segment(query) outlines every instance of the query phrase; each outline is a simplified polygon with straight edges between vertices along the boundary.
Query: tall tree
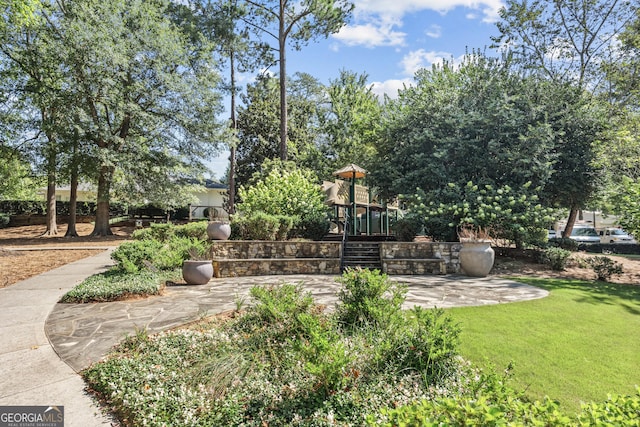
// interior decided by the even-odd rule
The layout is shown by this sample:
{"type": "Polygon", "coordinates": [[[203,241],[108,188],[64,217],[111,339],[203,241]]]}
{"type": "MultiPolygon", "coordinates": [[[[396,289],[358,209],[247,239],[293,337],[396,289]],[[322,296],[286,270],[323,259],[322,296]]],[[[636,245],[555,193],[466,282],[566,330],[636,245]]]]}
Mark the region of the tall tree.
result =
{"type": "Polygon", "coordinates": [[[611,96],[611,100],[617,105],[624,107],[630,107],[637,111],[640,109],[640,9],[638,9],[634,20],[630,22],[620,35],[620,52],[621,56],[614,61],[610,61],[604,64],[604,71],[606,72],[608,80],[612,83],[611,96]]]}
{"type": "Polygon", "coordinates": [[[517,188],[531,181],[534,188],[544,184],[550,179],[553,144],[552,129],[545,119],[545,106],[541,101],[548,88],[541,86],[535,78],[524,78],[511,72],[507,63],[478,54],[467,56],[459,67],[448,63],[419,71],[416,77],[416,85],[399,92],[399,99],[388,101],[384,108],[382,123],[383,128],[377,148],[377,157],[368,177],[379,187],[383,196],[390,199],[399,194],[410,194],[418,187],[427,192],[445,190],[449,182],[464,186],[469,180],[479,185],[510,186],[517,188]]]}
{"type": "Polygon", "coordinates": [[[371,164],[376,152],[375,148],[381,128],[382,105],[367,83],[368,75],[342,70],[338,78],[331,81],[327,89],[328,103],[328,111],[321,124],[322,129],[326,136],[326,142],[320,146],[318,164],[325,164],[324,169],[317,167],[318,175],[326,179],[331,177],[332,172],[350,163],[355,163],[366,168],[371,164]]]}
{"type": "MultiPolygon", "coordinates": [[[[61,47],[57,44],[50,27],[42,17],[49,5],[44,3],[35,17],[32,13],[37,9],[27,9],[31,12],[23,19],[17,19],[10,13],[2,14],[3,21],[0,27],[0,51],[2,55],[2,75],[12,81],[9,95],[21,109],[21,113],[30,124],[30,128],[23,131],[33,134],[29,137],[31,148],[37,149],[37,154],[33,160],[42,164],[47,177],[47,218],[45,235],[57,235],[57,227],[55,190],[58,170],[58,155],[61,149],[60,131],[65,124],[64,115],[68,98],[68,86],[64,84],[64,79],[61,66],[64,57],[61,47]]],[[[16,10],[9,8],[10,12],[16,10]]]]}
{"type": "MultiPolygon", "coordinates": [[[[247,184],[255,172],[259,171],[264,160],[278,158],[279,136],[279,87],[277,78],[264,75],[259,77],[255,83],[247,87],[247,93],[241,96],[245,106],[239,107],[238,118],[238,182],[243,185],[247,184]]],[[[297,73],[289,81],[290,92],[289,113],[289,133],[290,157],[300,166],[317,171],[318,142],[321,137],[320,118],[325,114],[326,104],[325,87],[309,74],[297,73]]]]}
{"type": "MultiPolygon", "coordinates": [[[[606,62],[615,62],[621,52],[616,45],[616,38],[631,21],[638,4],[627,0],[508,0],[506,6],[500,10],[501,21],[497,23],[501,35],[493,39],[497,46],[505,47],[524,68],[530,72],[541,75],[560,83],[569,82],[581,90],[590,90],[596,92],[604,92],[606,88],[602,64],[606,62]]],[[[582,198],[588,188],[581,189],[574,187],[575,193],[565,201],[565,206],[570,209],[570,217],[564,232],[567,237],[571,232],[579,207],[575,202],[582,198]]]]}
{"type": "Polygon", "coordinates": [[[241,0],[195,0],[194,8],[199,11],[197,26],[199,31],[205,34],[216,46],[221,59],[220,63],[228,73],[228,80],[221,85],[230,97],[229,113],[230,117],[230,133],[227,144],[230,152],[228,174],[228,208],[229,214],[233,214],[235,210],[236,188],[236,166],[237,132],[238,128],[236,110],[237,99],[239,91],[237,83],[237,73],[254,71],[261,66],[266,66],[274,61],[268,44],[251,38],[249,29],[245,23],[248,11],[241,0]]]}
{"type": "Polygon", "coordinates": [[[200,38],[196,44],[170,19],[172,11],[166,1],[117,0],[108,2],[92,0],[84,2],[61,2],[58,35],[67,50],[65,61],[68,77],[75,90],[75,102],[80,109],[79,127],[82,131],[81,137],[91,143],[91,153],[99,162],[97,174],[97,211],[94,235],[110,235],[109,218],[110,193],[116,168],[123,168],[126,178],[157,192],[171,177],[171,168],[147,166],[159,161],[173,161],[180,168],[188,168],[195,173],[203,168],[202,160],[216,153],[220,127],[215,116],[220,109],[220,96],[216,88],[218,77],[212,62],[211,46],[200,38]]]}
{"type": "Polygon", "coordinates": [[[287,160],[288,117],[287,96],[286,50],[288,42],[292,44],[295,50],[299,50],[310,41],[322,37],[327,37],[331,34],[337,32],[347,21],[354,7],[352,3],[346,0],[244,0],[249,7],[248,22],[255,29],[273,39],[276,45],[272,49],[278,53],[279,73],[280,124],[279,131],[279,155],[282,160],[287,160]]]}

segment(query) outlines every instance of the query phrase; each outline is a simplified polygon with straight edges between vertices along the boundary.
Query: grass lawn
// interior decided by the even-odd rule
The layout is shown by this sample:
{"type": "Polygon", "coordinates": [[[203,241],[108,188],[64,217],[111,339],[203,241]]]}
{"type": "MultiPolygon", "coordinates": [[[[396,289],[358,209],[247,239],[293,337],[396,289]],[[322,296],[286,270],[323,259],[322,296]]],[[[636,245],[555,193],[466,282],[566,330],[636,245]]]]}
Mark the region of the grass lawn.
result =
{"type": "Polygon", "coordinates": [[[608,393],[631,395],[635,393],[635,385],[640,386],[640,286],[552,279],[519,278],[518,281],[550,290],[548,298],[526,302],[491,306],[450,309],[452,314],[462,327],[461,350],[462,355],[480,366],[494,365],[499,371],[513,362],[514,386],[522,387],[530,397],[540,399],[545,395],[558,400],[567,412],[577,412],[581,402],[605,400],[608,393]]]}

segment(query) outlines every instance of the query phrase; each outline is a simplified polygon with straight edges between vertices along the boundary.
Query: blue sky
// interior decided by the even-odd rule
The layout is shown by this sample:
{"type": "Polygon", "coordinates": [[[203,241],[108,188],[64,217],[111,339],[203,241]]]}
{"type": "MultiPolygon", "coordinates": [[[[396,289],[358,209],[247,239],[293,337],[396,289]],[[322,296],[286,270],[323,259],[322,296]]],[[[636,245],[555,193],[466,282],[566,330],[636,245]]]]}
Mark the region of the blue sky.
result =
{"type": "MultiPolygon", "coordinates": [[[[288,50],[287,75],[297,72],[307,72],[325,84],[338,77],[341,69],[367,74],[374,91],[379,94],[386,93],[393,98],[404,84],[410,85],[418,68],[427,67],[444,59],[458,61],[468,50],[488,48],[491,43],[490,37],[498,34],[495,23],[498,19],[498,9],[505,4],[502,0],[353,0],[355,7],[351,21],[337,33],[328,38],[313,42],[299,51],[288,50]]],[[[210,164],[215,177],[220,178],[226,170],[228,153],[224,152],[210,164]]],[[[253,77],[244,75],[247,80],[253,77]]]]}

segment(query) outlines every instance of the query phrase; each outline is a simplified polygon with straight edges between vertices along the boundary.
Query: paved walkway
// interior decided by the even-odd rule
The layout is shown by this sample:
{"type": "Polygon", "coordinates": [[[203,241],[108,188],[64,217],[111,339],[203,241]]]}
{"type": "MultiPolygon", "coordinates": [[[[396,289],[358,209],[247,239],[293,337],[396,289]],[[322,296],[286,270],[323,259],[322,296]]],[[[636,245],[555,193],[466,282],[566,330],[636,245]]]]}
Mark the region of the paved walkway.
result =
{"type": "MultiPolygon", "coordinates": [[[[60,304],[56,302],[62,295],[86,277],[103,270],[110,264],[109,250],[99,255],[79,261],[0,290],[0,340],[2,347],[0,354],[0,405],[65,405],[65,426],[102,426],[111,424],[109,419],[101,414],[89,396],[84,393],[82,380],[76,373],[102,358],[111,347],[127,335],[143,328],[152,333],[177,326],[201,317],[236,308],[236,300],[246,298],[252,285],[284,282],[301,283],[312,293],[317,302],[325,304],[330,308],[335,305],[338,286],[334,276],[318,275],[272,276],[214,279],[208,284],[197,286],[169,286],[163,296],[131,301],[87,304],[60,304]]],[[[393,276],[392,279],[407,283],[409,287],[405,306],[446,307],[494,304],[541,298],[548,294],[544,290],[500,278],[475,278],[448,276],[393,276]]]]}

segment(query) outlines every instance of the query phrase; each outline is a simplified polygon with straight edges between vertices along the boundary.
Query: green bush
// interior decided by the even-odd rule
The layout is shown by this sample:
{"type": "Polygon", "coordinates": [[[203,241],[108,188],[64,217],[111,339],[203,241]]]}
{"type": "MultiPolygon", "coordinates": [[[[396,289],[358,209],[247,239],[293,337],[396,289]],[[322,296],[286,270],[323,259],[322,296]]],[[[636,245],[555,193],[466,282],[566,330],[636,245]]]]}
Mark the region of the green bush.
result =
{"type": "Polygon", "coordinates": [[[176,227],[171,223],[151,223],[149,227],[137,230],[132,233],[132,238],[135,240],[155,240],[160,242],[164,242],[170,239],[175,236],[175,231],[176,227]]]}
{"type": "Polygon", "coordinates": [[[464,185],[449,183],[446,187],[427,192],[419,188],[415,194],[406,198],[410,211],[424,218],[425,228],[437,240],[444,237],[447,241],[454,236],[457,228],[464,225],[469,225],[492,230],[492,237],[511,241],[519,248],[538,242],[542,239],[549,223],[553,222],[557,213],[555,209],[543,206],[539,202],[537,193],[539,189],[530,188],[531,183],[527,183],[517,189],[507,186],[495,187],[491,185],[479,185],[469,181],[464,185]]]}
{"type": "Polygon", "coordinates": [[[391,365],[400,372],[408,370],[416,370],[425,379],[427,384],[437,383],[455,372],[459,341],[460,328],[444,310],[435,308],[427,310],[416,305],[407,315],[401,318],[402,324],[397,324],[390,336],[391,342],[381,362],[382,367],[388,369],[391,365]]]}
{"type": "Polygon", "coordinates": [[[338,303],[336,307],[336,315],[339,323],[348,329],[372,326],[384,329],[390,325],[394,317],[399,314],[406,295],[407,287],[389,280],[388,276],[377,270],[359,269],[347,269],[337,281],[342,284],[342,288],[338,291],[338,303]]]}
{"type": "Polygon", "coordinates": [[[571,255],[571,251],[566,250],[558,247],[552,247],[543,251],[542,258],[545,264],[551,265],[552,270],[561,271],[565,269],[568,260],[571,255]]]}
{"type": "Polygon", "coordinates": [[[316,212],[318,213],[308,215],[302,218],[300,218],[294,226],[293,235],[292,237],[299,237],[316,241],[322,240],[328,232],[330,227],[330,222],[326,213],[322,212],[316,212]]]}
{"type": "Polygon", "coordinates": [[[238,190],[238,195],[241,200],[236,206],[238,212],[246,217],[250,217],[254,214],[260,212],[272,215],[280,215],[300,219],[292,226],[296,228],[301,227],[302,232],[309,229],[308,233],[316,235],[315,227],[310,226],[327,214],[328,208],[325,202],[325,195],[318,184],[318,179],[310,170],[298,168],[294,162],[265,161],[262,166],[264,171],[255,175],[253,179],[253,185],[247,187],[241,186],[238,190]]]}
{"type": "Polygon", "coordinates": [[[143,269],[148,268],[146,264],[150,262],[163,247],[163,243],[152,239],[145,238],[142,240],[137,240],[129,242],[125,242],[120,245],[112,252],[111,257],[116,263],[115,268],[121,271],[131,273],[135,273],[143,269]]]}
{"type": "Polygon", "coordinates": [[[396,236],[399,241],[410,242],[414,240],[423,227],[422,219],[417,215],[411,214],[407,214],[406,216],[398,220],[395,224],[394,228],[396,236]]]}
{"type": "MultiPolygon", "coordinates": [[[[291,339],[304,335],[305,328],[297,318],[302,314],[311,312],[314,305],[312,295],[308,292],[304,292],[301,285],[284,284],[265,287],[255,286],[250,290],[250,294],[255,300],[255,304],[247,309],[247,313],[242,318],[238,326],[243,333],[248,333],[260,329],[259,339],[276,344],[282,344],[291,339]]],[[[260,342],[255,344],[259,346],[260,342]]]]}
{"type": "Polygon", "coordinates": [[[4,213],[0,213],[0,228],[4,228],[7,227],[10,221],[10,215],[4,213]]]}
{"type": "Polygon", "coordinates": [[[237,240],[286,240],[295,224],[296,218],[282,215],[272,215],[262,212],[257,212],[247,217],[243,216],[236,216],[231,223],[231,238],[237,240]]]}
{"type": "Polygon", "coordinates": [[[134,273],[145,270],[169,270],[181,267],[184,260],[190,258],[190,249],[200,253],[205,253],[208,249],[208,243],[198,239],[175,236],[169,240],[162,242],[157,240],[146,238],[129,242],[125,242],[118,247],[111,255],[112,259],[116,262],[116,269],[130,273],[134,273]]]}
{"type": "Polygon", "coordinates": [[[602,281],[608,282],[613,275],[619,275],[624,272],[621,263],[615,261],[608,257],[604,256],[594,256],[596,257],[587,258],[586,262],[593,270],[597,276],[597,280],[602,281]]]}
{"type": "Polygon", "coordinates": [[[549,244],[555,247],[557,247],[574,252],[578,250],[578,242],[570,238],[556,237],[557,238],[552,238],[548,240],[549,244]]]}
{"type": "Polygon", "coordinates": [[[176,236],[202,240],[204,241],[208,240],[207,230],[208,222],[206,221],[194,221],[182,225],[176,226],[174,232],[176,236]]]}
{"type": "Polygon", "coordinates": [[[367,416],[367,425],[388,427],[395,426],[554,426],[562,427],[581,426],[637,426],[640,419],[640,387],[633,396],[611,396],[603,403],[583,404],[580,412],[576,415],[570,415],[562,412],[558,403],[548,398],[542,401],[529,401],[523,398],[521,394],[506,386],[505,381],[494,373],[482,374],[468,385],[467,392],[462,391],[453,396],[441,396],[428,400],[424,399],[416,403],[395,408],[383,409],[380,414],[367,416]]]}

